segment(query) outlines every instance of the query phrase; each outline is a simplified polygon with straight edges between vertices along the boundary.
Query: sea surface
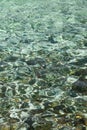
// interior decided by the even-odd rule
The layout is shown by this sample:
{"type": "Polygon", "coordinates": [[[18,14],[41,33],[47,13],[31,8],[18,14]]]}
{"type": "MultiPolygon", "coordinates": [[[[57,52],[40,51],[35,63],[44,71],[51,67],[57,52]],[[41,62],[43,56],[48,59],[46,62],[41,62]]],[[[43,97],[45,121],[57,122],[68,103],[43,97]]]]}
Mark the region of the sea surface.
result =
{"type": "Polygon", "coordinates": [[[87,130],[87,0],[0,0],[0,130],[87,130]]]}

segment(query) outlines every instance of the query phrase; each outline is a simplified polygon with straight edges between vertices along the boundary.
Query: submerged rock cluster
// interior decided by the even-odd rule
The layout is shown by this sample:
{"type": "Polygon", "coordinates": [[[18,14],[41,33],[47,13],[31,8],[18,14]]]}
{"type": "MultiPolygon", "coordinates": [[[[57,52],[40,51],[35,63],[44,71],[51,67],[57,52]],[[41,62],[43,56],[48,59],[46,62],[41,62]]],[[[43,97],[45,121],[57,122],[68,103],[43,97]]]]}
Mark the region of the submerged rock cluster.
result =
{"type": "Polygon", "coordinates": [[[86,7],[87,3],[86,0],[73,0],[75,1],[67,0],[63,1],[59,0],[51,0],[41,1],[37,0],[33,1],[29,0],[24,1],[22,0],[19,1],[15,0],[11,1],[3,0],[0,3],[0,66],[0,130],[87,130],[87,24],[86,19],[87,11],[86,7]]]}

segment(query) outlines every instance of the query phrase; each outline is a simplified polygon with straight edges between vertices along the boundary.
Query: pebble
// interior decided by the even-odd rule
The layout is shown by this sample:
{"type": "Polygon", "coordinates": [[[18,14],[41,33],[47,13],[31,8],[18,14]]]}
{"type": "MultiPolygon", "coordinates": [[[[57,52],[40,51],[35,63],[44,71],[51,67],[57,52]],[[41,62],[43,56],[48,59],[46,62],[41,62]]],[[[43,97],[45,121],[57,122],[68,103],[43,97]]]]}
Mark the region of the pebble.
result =
{"type": "Polygon", "coordinates": [[[72,84],[72,90],[82,93],[83,93],[83,92],[87,94],[87,79],[80,77],[77,81],[72,84]]]}
{"type": "Polygon", "coordinates": [[[72,128],[68,126],[65,126],[59,129],[60,130],[74,130],[72,128]]]}

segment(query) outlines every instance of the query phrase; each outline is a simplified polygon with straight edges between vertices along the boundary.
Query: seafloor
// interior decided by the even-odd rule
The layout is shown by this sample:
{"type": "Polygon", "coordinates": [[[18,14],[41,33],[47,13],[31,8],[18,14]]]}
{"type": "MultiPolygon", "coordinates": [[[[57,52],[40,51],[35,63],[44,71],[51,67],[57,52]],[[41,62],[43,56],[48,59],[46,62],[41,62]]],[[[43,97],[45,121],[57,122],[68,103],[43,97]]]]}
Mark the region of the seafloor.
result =
{"type": "Polygon", "coordinates": [[[87,130],[87,0],[0,0],[0,130],[87,130]]]}

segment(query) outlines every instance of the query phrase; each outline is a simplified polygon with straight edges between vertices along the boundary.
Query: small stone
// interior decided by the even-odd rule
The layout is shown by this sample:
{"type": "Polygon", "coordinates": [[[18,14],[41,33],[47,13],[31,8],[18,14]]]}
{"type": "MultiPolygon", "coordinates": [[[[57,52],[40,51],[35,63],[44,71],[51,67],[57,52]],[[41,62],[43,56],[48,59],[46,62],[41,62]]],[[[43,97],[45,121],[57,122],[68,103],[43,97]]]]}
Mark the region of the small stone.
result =
{"type": "Polygon", "coordinates": [[[33,85],[36,81],[36,79],[31,79],[29,82],[30,85],[33,85]]]}
{"type": "Polygon", "coordinates": [[[27,118],[25,122],[25,124],[26,122],[29,127],[29,130],[34,130],[33,126],[32,126],[34,122],[32,118],[32,116],[31,116],[27,118]]]}
{"type": "Polygon", "coordinates": [[[82,125],[78,125],[76,128],[76,130],[86,130],[86,127],[82,125]]]}
{"type": "Polygon", "coordinates": [[[71,97],[77,97],[77,93],[75,91],[71,90],[70,89],[69,94],[71,97]]]}
{"type": "Polygon", "coordinates": [[[31,60],[27,60],[26,63],[29,65],[36,65],[36,63],[35,59],[29,59],[31,60]]]}
{"type": "Polygon", "coordinates": [[[59,114],[59,111],[62,111],[64,114],[63,109],[66,107],[63,105],[57,105],[59,106],[55,106],[54,109],[53,107],[54,113],[59,114]]]}
{"type": "Polygon", "coordinates": [[[87,79],[80,77],[77,81],[72,84],[72,90],[82,93],[83,93],[83,92],[87,94],[87,79]]]}
{"type": "Polygon", "coordinates": [[[52,34],[48,37],[48,41],[51,43],[56,43],[58,42],[54,40],[54,36],[52,34]]]}
{"type": "Polygon", "coordinates": [[[0,128],[0,130],[10,130],[10,126],[8,125],[2,125],[0,128]]]}
{"type": "Polygon", "coordinates": [[[18,56],[13,56],[11,55],[5,59],[6,61],[15,62],[17,59],[18,61],[18,56]]]}
{"type": "Polygon", "coordinates": [[[76,71],[74,74],[76,76],[83,76],[87,75],[87,68],[83,69],[81,69],[76,71]]]}
{"type": "Polygon", "coordinates": [[[69,126],[65,126],[59,129],[60,130],[74,130],[69,126]]]}
{"type": "Polygon", "coordinates": [[[36,126],[35,130],[51,130],[52,128],[52,123],[47,121],[48,122],[44,122],[44,123],[39,125],[38,123],[38,126],[36,126]]]}

